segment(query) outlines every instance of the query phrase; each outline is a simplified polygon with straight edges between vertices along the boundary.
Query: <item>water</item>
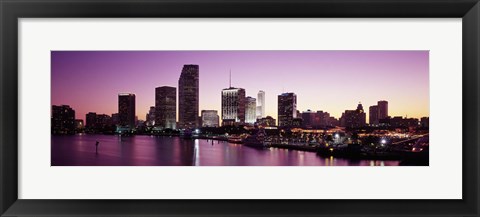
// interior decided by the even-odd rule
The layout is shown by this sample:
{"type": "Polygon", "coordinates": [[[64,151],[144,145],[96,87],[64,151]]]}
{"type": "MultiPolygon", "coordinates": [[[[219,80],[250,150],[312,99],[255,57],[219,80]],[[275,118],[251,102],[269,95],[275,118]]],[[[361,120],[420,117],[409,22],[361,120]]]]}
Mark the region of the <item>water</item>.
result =
{"type": "Polygon", "coordinates": [[[188,140],[177,137],[157,137],[140,135],[129,137],[120,137],[112,135],[86,135],[52,136],[51,157],[51,166],[397,166],[399,161],[360,160],[349,160],[331,157],[327,158],[320,157],[312,152],[299,151],[275,148],[263,149],[258,149],[221,141],[215,141],[202,139],[188,140]],[[95,142],[99,140],[98,153],[96,153],[95,142]]]}

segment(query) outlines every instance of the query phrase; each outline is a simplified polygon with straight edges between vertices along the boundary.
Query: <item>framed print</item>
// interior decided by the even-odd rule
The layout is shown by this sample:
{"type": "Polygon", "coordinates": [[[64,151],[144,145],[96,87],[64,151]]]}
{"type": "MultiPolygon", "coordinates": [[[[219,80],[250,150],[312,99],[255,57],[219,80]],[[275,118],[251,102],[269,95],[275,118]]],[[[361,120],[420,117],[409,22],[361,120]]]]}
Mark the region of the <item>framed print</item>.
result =
{"type": "Polygon", "coordinates": [[[311,216],[368,215],[433,216],[478,216],[478,50],[479,6],[477,1],[326,1],[319,0],[299,2],[287,1],[256,2],[216,1],[43,1],[7,1],[1,1],[2,25],[0,121],[1,198],[0,209],[3,216],[54,215],[92,215],[251,216],[274,215],[311,216]]]}

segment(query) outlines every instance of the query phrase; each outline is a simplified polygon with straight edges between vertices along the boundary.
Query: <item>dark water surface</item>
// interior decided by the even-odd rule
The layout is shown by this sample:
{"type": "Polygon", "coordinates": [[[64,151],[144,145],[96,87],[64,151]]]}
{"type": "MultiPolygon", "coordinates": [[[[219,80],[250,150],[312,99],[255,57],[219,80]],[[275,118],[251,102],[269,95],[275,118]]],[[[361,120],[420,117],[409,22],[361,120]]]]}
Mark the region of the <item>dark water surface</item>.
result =
{"type": "Polygon", "coordinates": [[[259,149],[248,147],[242,145],[219,141],[206,140],[202,139],[188,140],[177,137],[157,137],[140,135],[129,137],[122,137],[111,135],[87,135],[60,136],[52,136],[51,161],[51,166],[397,166],[399,161],[360,160],[351,160],[319,157],[314,152],[308,152],[275,148],[259,149]],[[95,142],[99,140],[98,153],[96,153],[95,142]]]}

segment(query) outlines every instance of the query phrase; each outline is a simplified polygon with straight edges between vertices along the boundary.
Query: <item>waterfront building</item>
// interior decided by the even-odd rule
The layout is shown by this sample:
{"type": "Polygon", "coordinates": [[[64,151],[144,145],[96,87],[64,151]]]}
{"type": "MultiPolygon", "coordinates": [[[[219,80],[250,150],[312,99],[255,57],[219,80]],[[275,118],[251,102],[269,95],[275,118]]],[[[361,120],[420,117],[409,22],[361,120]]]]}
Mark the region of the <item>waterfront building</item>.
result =
{"type": "Polygon", "coordinates": [[[292,126],[292,123],[293,119],[297,117],[297,107],[296,109],[297,98],[296,94],[292,93],[285,93],[278,95],[278,126],[281,127],[288,127],[292,126]]]}
{"type": "Polygon", "coordinates": [[[370,126],[378,126],[379,124],[379,114],[378,105],[374,105],[369,107],[369,122],[370,126]]]}
{"type": "Polygon", "coordinates": [[[230,87],[222,90],[222,102],[221,106],[222,110],[221,112],[222,118],[222,126],[241,124],[245,123],[246,113],[245,115],[246,106],[245,89],[239,88],[230,87]]]}
{"type": "Polygon", "coordinates": [[[260,90],[257,95],[257,106],[256,115],[256,119],[263,118],[264,118],[266,114],[265,113],[265,92],[262,90],[260,90]]]}
{"type": "Polygon", "coordinates": [[[201,113],[201,119],[202,127],[219,127],[219,116],[217,110],[202,110],[201,113]]]}
{"type": "Polygon", "coordinates": [[[155,126],[161,129],[176,129],[176,87],[163,86],[155,88],[155,108],[154,106],[155,112],[154,116],[155,118],[155,126]]]}
{"type": "Polygon", "coordinates": [[[246,97],[246,118],[245,122],[253,125],[256,121],[256,99],[251,97],[246,97]]]}
{"type": "Polygon", "coordinates": [[[75,129],[76,131],[80,131],[84,130],[84,121],[81,119],[76,119],[75,122],[75,129]]]}
{"type": "Polygon", "coordinates": [[[179,106],[179,128],[194,128],[198,126],[199,104],[199,65],[184,65],[178,82],[179,106]]]}
{"type": "Polygon", "coordinates": [[[314,112],[309,109],[306,111],[301,113],[301,117],[303,121],[302,123],[302,127],[307,128],[312,128],[316,127],[317,123],[316,124],[317,113],[314,112]]]}
{"type": "Polygon", "coordinates": [[[98,115],[94,112],[90,112],[86,114],[86,122],[85,127],[89,129],[95,129],[97,120],[96,115],[98,115]]]}
{"type": "Polygon", "coordinates": [[[388,101],[382,100],[377,102],[378,110],[378,120],[384,119],[388,117],[388,101]]]}
{"type": "Polygon", "coordinates": [[[119,122],[119,126],[123,129],[133,130],[135,127],[135,118],[136,120],[135,111],[135,94],[129,93],[121,93],[119,94],[118,95],[118,106],[119,122]]]}
{"type": "Polygon", "coordinates": [[[359,103],[356,110],[346,110],[343,114],[342,112],[342,116],[340,119],[340,125],[344,127],[356,128],[363,127],[366,125],[366,115],[363,109],[363,107],[361,103],[359,103]]]}
{"type": "Polygon", "coordinates": [[[155,106],[150,106],[149,111],[146,115],[145,124],[145,125],[150,127],[155,125],[155,115],[156,109],[155,111],[155,106]]]}
{"type": "Polygon", "coordinates": [[[422,117],[420,120],[420,126],[424,128],[428,128],[429,126],[429,117],[422,117]]]}
{"type": "Polygon", "coordinates": [[[272,127],[276,126],[276,121],[273,117],[269,116],[268,116],[264,118],[257,119],[257,126],[262,127],[272,127]]]}
{"type": "Polygon", "coordinates": [[[54,134],[71,134],[75,133],[75,112],[70,106],[66,105],[59,105],[61,106],[52,105],[51,116],[51,133],[54,134]]]}

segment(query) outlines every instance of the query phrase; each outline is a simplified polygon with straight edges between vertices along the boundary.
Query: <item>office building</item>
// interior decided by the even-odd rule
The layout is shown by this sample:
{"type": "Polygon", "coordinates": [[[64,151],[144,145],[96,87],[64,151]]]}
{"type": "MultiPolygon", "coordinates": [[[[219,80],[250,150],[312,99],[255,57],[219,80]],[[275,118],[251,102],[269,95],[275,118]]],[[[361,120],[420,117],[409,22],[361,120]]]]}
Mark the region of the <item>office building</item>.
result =
{"type": "Polygon", "coordinates": [[[230,87],[222,90],[222,100],[221,104],[222,112],[221,110],[222,120],[222,126],[229,125],[241,124],[245,123],[246,109],[246,104],[245,89],[239,88],[230,87]]]}
{"type": "Polygon", "coordinates": [[[379,116],[378,105],[374,105],[369,107],[369,122],[370,126],[378,126],[379,124],[379,116]]]}
{"type": "Polygon", "coordinates": [[[129,93],[121,93],[119,94],[118,95],[118,108],[119,122],[119,126],[123,129],[133,130],[135,127],[135,118],[136,120],[135,111],[136,113],[135,106],[135,94],[129,93]]]}
{"type": "Polygon", "coordinates": [[[265,92],[262,90],[260,90],[257,95],[257,104],[256,117],[257,119],[262,118],[264,118],[266,114],[265,113],[265,92]]]}
{"type": "Polygon", "coordinates": [[[285,93],[278,95],[278,126],[281,127],[288,127],[292,126],[293,122],[293,119],[297,117],[297,107],[296,109],[297,98],[296,94],[292,93],[285,93]]]}
{"type": "Polygon", "coordinates": [[[389,116],[388,113],[388,101],[381,100],[383,101],[379,101],[377,102],[378,110],[378,120],[384,119],[388,117],[389,116]]]}
{"type": "Polygon", "coordinates": [[[184,65],[178,82],[179,106],[179,128],[185,129],[186,128],[194,128],[198,126],[199,104],[199,65],[184,65]]]}
{"type": "Polygon", "coordinates": [[[161,129],[176,129],[176,87],[163,86],[155,88],[155,113],[154,117],[155,122],[155,126],[161,129]]]}
{"type": "Polygon", "coordinates": [[[363,107],[361,103],[359,103],[356,110],[346,110],[343,114],[342,112],[342,116],[340,119],[340,125],[343,127],[355,128],[364,127],[366,124],[366,115],[363,109],[363,107]]]}
{"type": "Polygon", "coordinates": [[[253,124],[255,123],[257,118],[256,111],[257,108],[256,103],[256,99],[251,97],[246,97],[246,120],[245,122],[249,124],[253,124]]]}
{"type": "Polygon", "coordinates": [[[201,113],[201,117],[202,127],[219,127],[219,116],[217,110],[202,110],[201,113]]]}
{"type": "Polygon", "coordinates": [[[54,134],[74,134],[75,132],[76,125],[75,124],[75,112],[70,106],[66,105],[56,106],[57,105],[52,105],[51,116],[51,133],[54,134]]]}

